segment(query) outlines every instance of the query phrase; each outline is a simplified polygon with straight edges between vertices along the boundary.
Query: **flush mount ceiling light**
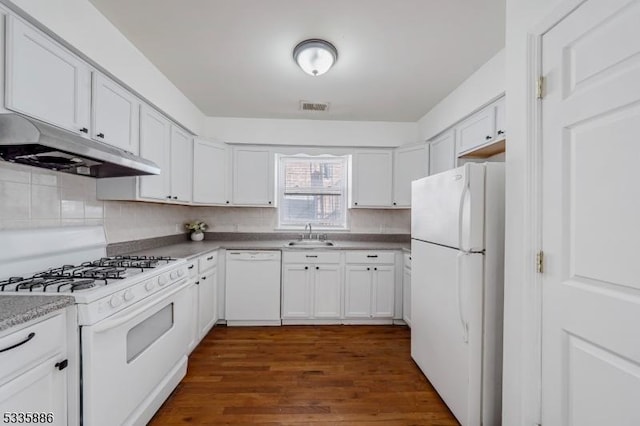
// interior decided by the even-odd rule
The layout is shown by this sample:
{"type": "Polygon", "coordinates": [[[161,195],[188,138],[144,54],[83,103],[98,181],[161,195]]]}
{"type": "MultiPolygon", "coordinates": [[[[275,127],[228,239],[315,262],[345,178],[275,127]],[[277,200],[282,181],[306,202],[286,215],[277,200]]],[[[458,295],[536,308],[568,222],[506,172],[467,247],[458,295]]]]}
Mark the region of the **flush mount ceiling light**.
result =
{"type": "Polygon", "coordinates": [[[338,55],[337,49],[330,43],[324,40],[318,39],[308,39],[298,44],[293,51],[293,58],[303,71],[312,76],[318,76],[327,72],[334,64],[337,61],[338,55]]]}

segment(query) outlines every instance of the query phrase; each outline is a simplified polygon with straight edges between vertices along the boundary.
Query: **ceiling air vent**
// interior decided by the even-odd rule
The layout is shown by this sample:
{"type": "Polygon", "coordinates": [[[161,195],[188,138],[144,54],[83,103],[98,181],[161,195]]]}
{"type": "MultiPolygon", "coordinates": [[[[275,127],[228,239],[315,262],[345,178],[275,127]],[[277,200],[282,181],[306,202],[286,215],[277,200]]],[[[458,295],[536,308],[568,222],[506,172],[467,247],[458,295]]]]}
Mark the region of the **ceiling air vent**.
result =
{"type": "Polygon", "coordinates": [[[314,111],[323,112],[327,111],[329,107],[329,103],[328,103],[301,101],[300,103],[302,112],[303,111],[314,111]]]}

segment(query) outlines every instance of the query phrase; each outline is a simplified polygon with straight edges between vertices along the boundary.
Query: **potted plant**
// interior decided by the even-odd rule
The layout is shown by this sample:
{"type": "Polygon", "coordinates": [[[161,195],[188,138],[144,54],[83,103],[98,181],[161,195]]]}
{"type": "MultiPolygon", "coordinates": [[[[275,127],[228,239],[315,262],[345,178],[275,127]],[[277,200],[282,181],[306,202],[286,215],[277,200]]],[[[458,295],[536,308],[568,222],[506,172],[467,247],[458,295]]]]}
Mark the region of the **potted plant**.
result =
{"type": "Polygon", "coordinates": [[[207,224],[201,221],[194,221],[186,224],[185,226],[190,232],[190,237],[192,241],[202,241],[204,238],[204,231],[208,228],[207,224]]]}

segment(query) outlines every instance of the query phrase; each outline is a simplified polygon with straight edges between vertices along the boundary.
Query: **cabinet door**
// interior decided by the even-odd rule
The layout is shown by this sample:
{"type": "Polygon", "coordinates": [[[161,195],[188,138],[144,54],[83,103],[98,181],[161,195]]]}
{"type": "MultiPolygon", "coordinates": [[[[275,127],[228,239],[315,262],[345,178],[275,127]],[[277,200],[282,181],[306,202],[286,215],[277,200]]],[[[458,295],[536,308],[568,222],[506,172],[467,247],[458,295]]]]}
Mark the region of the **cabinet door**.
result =
{"type": "Polygon", "coordinates": [[[374,271],[372,309],[372,316],[376,318],[392,318],[394,314],[395,274],[395,266],[374,266],[374,271]]]}
{"type": "Polygon", "coordinates": [[[350,318],[371,318],[371,306],[372,296],[371,292],[372,286],[372,273],[373,267],[356,265],[346,265],[345,296],[345,317],[350,318]]]}
{"type": "Polygon", "coordinates": [[[495,131],[495,111],[493,105],[478,112],[463,122],[456,128],[457,134],[456,140],[457,144],[457,156],[477,147],[490,142],[494,139],[495,131]]]}
{"type": "Polygon", "coordinates": [[[97,72],[93,72],[92,128],[91,135],[93,139],[107,143],[135,154],[139,154],[139,102],[136,97],[113,81],[97,72]]]}
{"type": "Polygon", "coordinates": [[[171,169],[171,195],[173,200],[186,202],[190,202],[192,198],[192,187],[193,173],[192,158],[193,140],[190,135],[175,126],[171,126],[171,153],[170,157],[171,169]]]}
{"type": "Polygon", "coordinates": [[[411,325],[411,269],[406,267],[405,266],[403,273],[403,318],[405,322],[409,325],[411,325]]]}
{"type": "Polygon", "coordinates": [[[328,318],[337,319],[341,317],[342,285],[341,265],[331,265],[321,264],[313,266],[314,270],[314,305],[313,316],[316,318],[328,318]]]}
{"type": "Polygon", "coordinates": [[[8,16],[6,36],[6,85],[5,104],[6,108],[27,115],[80,134],[87,134],[90,126],[91,90],[91,72],[85,63],[40,32],[13,16],[8,16]]]}
{"type": "Polygon", "coordinates": [[[506,138],[506,117],[505,102],[505,98],[501,98],[494,106],[495,110],[495,136],[496,140],[500,140],[506,138]]]}
{"type": "Polygon", "coordinates": [[[214,325],[217,320],[217,303],[216,299],[217,291],[217,268],[213,268],[209,272],[202,274],[196,282],[198,289],[198,330],[199,338],[204,337],[214,325]]]}
{"type": "Polygon", "coordinates": [[[395,150],[394,156],[393,201],[393,205],[397,207],[411,207],[411,181],[422,178],[428,175],[428,157],[426,144],[421,145],[407,148],[399,148],[395,150]]]}
{"type": "MultiPolygon", "coordinates": [[[[29,423],[56,424],[67,425],[67,369],[59,370],[54,364],[63,360],[63,356],[56,356],[40,362],[20,376],[0,387],[0,413],[51,413],[53,418],[35,421],[29,423]]],[[[14,423],[27,423],[17,421],[14,423]]]]}
{"type": "Polygon", "coordinates": [[[283,269],[282,294],[282,318],[311,318],[311,274],[309,265],[295,264],[284,264],[283,269]]]}
{"type": "Polygon", "coordinates": [[[140,177],[140,197],[165,200],[170,197],[171,176],[170,173],[170,148],[171,126],[169,121],[150,107],[144,105],[141,107],[140,122],[140,155],[154,162],[160,167],[161,171],[160,175],[146,176],[140,177]]]}
{"type": "Polygon", "coordinates": [[[392,151],[383,151],[361,152],[354,154],[352,176],[353,191],[352,207],[390,207],[392,204],[392,183],[393,179],[392,168],[392,151]]]}
{"type": "Polygon", "coordinates": [[[194,143],[193,168],[193,201],[197,203],[216,204],[229,204],[228,189],[228,177],[227,179],[229,152],[228,147],[224,144],[211,142],[195,138],[194,143]]]}
{"type": "Polygon", "coordinates": [[[259,206],[274,206],[273,197],[275,180],[274,171],[274,161],[273,154],[268,150],[260,148],[251,148],[237,147],[233,149],[233,165],[234,169],[233,180],[233,203],[238,205],[259,206]]]}
{"type": "Polygon", "coordinates": [[[432,175],[451,169],[455,167],[455,131],[451,130],[432,140],[429,145],[429,174],[432,175]]]}

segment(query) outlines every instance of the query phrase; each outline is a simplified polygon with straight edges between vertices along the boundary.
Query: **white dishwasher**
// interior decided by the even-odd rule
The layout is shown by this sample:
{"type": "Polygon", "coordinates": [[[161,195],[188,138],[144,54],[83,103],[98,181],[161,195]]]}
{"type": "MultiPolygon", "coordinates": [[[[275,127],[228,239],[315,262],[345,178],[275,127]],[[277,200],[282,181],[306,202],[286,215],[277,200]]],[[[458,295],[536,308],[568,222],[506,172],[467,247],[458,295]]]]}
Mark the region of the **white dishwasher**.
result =
{"type": "Polygon", "coordinates": [[[228,250],[226,254],[225,312],[227,326],[273,325],[281,325],[280,301],[281,297],[281,255],[280,251],[260,251],[228,250]]]}

